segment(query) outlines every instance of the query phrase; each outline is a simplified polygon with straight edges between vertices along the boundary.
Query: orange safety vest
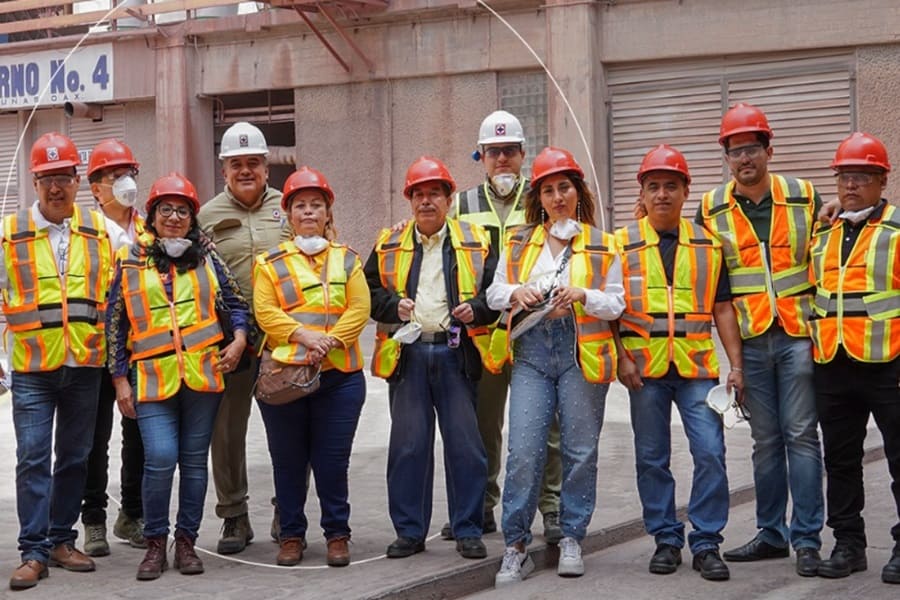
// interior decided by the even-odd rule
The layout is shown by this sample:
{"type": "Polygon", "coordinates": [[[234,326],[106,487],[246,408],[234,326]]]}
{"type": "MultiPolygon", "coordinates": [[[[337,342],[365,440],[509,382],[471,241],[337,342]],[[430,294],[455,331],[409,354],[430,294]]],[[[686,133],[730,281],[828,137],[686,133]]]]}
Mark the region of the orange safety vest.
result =
{"type": "Polygon", "coordinates": [[[148,263],[142,246],[136,245],[121,252],[125,257],[120,260],[121,275],[121,290],[130,325],[129,340],[131,351],[130,360],[136,371],[136,396],[138,401],[160,401],[175,396],[183,383],[193,390],[204,392],[220,392],[224,390],[224,376],[217,368],[219,361],[218,342],[224,338],[215,309],[215,298],[220,289],[214,268],[207,260],[195,269],[179,274],[173,265],[167,276],[171,281],[172,299],[166,292],[163,278],[154,265],[148,263]]]}
{"type": "Polygon", "coordinates": [[[112,250],[103,215],[96,211],[77,206],[71,218],[66,273],[61,277],[58,270],[57,258],[52,248],[47,230],[38,230],[31,216],[31,209],[22,210],[4,219],[2,244],[8,281],[7,289],[3,290],[3,308],[13,339],[11,362],[12,370],[18,372],[37,372],[53,370],[63,365],[69,352],[78,365],[102,368],[107,358],[104,332],[107,290],[110,282],[112,250]]]}
{"type": "Polygon", "coordinates": [[[815,314],[810,322],[811,334],[814,345],[814,360],[819,363],[827,363],[833,359],[839,346],[843,346],[848,355],[859,361],[873,363],[890,362],[900,356],[900,211],[894,206],[886,205],[880,218],[869,220],[864,226],[843,266],[841,257],[845,225],[843,221],[821,227],[814,233],[811,259],[817,290],[815,300],[815,314]]]}
{"type": "Polygon", "coordinates": [[[626,308],[619,321],[621,343],[644,377],[653,378],[662,377],[668,372],[670,363],[674,363],[680,375],[686,378],[716,378],[719,367],[711,330],[717,284],[722,264],[721,243],[703,228],[684,219],[680,220],[672,286],[668,284],[661,255],[658,249],[660,237],[645,217],[630,225],[616,231],[616,239],[622,258],[626,308]]]}
{"type": "MultiPolygon", "coordinates": [[[[298,323],[307,328],[324,333],[331,331],[348,306],[346,283],[353,271],[362,268],[358,255],[345,245],[330,242],[325,259],[324,272],[320,275],[312,266],[309,259],[299,251],[293,241],[285,241],[268,253],[257,256],[254,277],[264,276],[273,283],[280,307],[298,323]]],[[[323,361],[323,369],[329,365],[343,372],[353,372],[362,369],[363,364],[360,346],[357,339],[348,349],[338,348],[330,350],[323,361]]],[[[286,343],[273,348],[272,356],[277,361],[290,364],[305,364],[309,362],[307,347],[298,343],[286,343]]]]}
{"type": "MultiPolygon", "coordinates": [[[[609,322],[587,314],[582,303],[573,303],[577,341],[577,352],[576,359],[587,381],[594,383],[608,382],[615,379],[616,349],[609,322]]],[[[582,232],[572,239],[569,266],[569,286],[587,289],[604,289],[607,274],[615,258],[616,246],[614,237],[610,234],[584,224],[582,232]]],[[[545,227],[532,225],[514,230],[506,241],[507,259],[507,281],[523,284],[527,282],[544,246],[546,235],[545,227]]],[[[506,328],[496,328],[493,338],[504,340],[508,356],[512,356],[506,328]]]]}
{"type": "Polygon", "coordinates": [[[813,302],[813,287],[809,277],[808,259],[811,234],[815,223],[813,186],[809,181],[772,174],[771,178],[772,212],[767,258],[766,245],[759,240],[750,221],[739,207],[733,195],[734,180],[707,193],[702,198],[702,214],[705,226],[721,240],[727,267],[737,321],[743,339],[755,337],[767,331],[775,319],[788,335],[806,338],[813,302]]]}

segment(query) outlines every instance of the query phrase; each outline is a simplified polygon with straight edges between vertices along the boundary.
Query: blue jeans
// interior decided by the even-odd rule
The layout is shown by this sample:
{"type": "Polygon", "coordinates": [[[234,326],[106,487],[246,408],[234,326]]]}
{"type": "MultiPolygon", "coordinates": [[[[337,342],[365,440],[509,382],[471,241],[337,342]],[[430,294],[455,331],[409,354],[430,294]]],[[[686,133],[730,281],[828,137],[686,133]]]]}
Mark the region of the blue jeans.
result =
{"type": "Polygon", "coordinates": [[[667,544],[680,548],[684,546],[684,524],[677,520],[675,501],[675,481],[670,469],[671,447],[671,409],[673,403],[677,406],[688,440],[693,462],[693,477],[688,512],[692,528],[687,541],[693,554],[709,549],[717,549],[723,539],[720,533],[728,521],[729,493],[726,470],[722,419],[704,402],[709,390],[717,384],[713,379],[646,378],[640,391],[630,391],[631,420],[634,436],[638,492],[642,503],[645,528],[658,544],[667,544]]]}
{"type": "Polygon", "coordinates": [[[275,406],[259,402],[259,407],[266,429],[269,450],[273,465],[275,490],[279,512],[282,537],[306,537],[308,523],[304,510],[307,494],[308,471],[311,466],[321,507],[321,525],[326,539],[350,535],[348,491],[348,470],[353,441],[366,393],[365,377],[361,371],[346,373],[336,370],[322,371],[319,388],[315,393],[288,404],[275,406]]]}
{"type": "Polygon", "coordinates": [[[22,561],[35,559],[46,564],[53,546],[63,543],[74,543],[78,532],[72,528],[78,519],[87,471],[87,461],[92,445],[98,403],[101,368],[64,366],[52,371],[32,373],[12,372],[12,394],[13,416],[17,445],[16,485],[17,507],[20,529],[18,540],[22,561]],[[54,441],[54,414],[56,419],[56,428],[54,441]],[[51,466],[52,452],[56,459],[51,466]]]}
{"type": "Polygon", "coordinates": [[[175,466],[179,465],[179,490],[176,529],[184,532],[192,539],[196,539],[202,517],[208,479],[207,459],[213,426],[222,394],[218,392],[197,392],[183,384],[175,396],[159,402],[138,402],[136,406],[137,418],[144,447],[145,458],[142,494],[145,520],[144,537],[158,537],[168,535],[170,502],[175,466]]]}
{"type": "Polygon", "coordinates": [[[393,384],[390,395],[391,427],[388,455],[387,476],[389,511],[397,535],[422,541],[427,535],[432,515],[433,459],[436,414],[444,446],[445,475],[451,528],[456,538],[480,538],[482,534],[483,504],[487,473],[487,459],[478,428],[475,409],[476,398],[475,385],[464,373],[459,351],[438,343],[417,342],[403,347],[398,378],[393,384]]]}
{"type": "Polygon", "coordinates": [[[559,421],[562,468],[559,521],[563,535],[580,541],[584,538],[595,507],[598,451],[598,440],[603,420],[608,384],[588,383],[575,359],[576,336],[572,317],[539,322],[515,341],[509,408],[509,424],[507,469],[503,492],[502,529],[507,546],[521,541],[528,545],[532,539],[530,528],[536,512],[547,455],[548,433],[556,415],[559,421]]]}
{"type": "Polygon", "coordinates": [[[813,362],[810,339],[790,337],[778,326],[772,326],[765,334],[743,341],[744,394],[750,414],[751,433],[754,441],[752,457],[756,497],[756,517],[761,539],[775,547],[786,547],[789,541],[794,548],[820,548],[824,514],[822,483],[822,460],[817,428],[816,400],[813,383],[813,362]],[[789,490],[793,503],[790,528],[785,524],[789,490]]]}

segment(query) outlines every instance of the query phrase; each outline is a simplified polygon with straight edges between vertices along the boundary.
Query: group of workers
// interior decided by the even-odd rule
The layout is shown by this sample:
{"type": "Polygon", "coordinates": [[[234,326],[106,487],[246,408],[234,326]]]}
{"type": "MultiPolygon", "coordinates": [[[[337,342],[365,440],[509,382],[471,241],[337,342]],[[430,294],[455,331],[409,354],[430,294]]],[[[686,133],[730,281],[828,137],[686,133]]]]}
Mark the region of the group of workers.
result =
{"type": "MultiPolygon", "coordinates": [[[[223,134],[220,157],[227,188],[202,206],[192,182],[176,172],[154,181],[142,215],[136,208],[138,164],[127,144],[107,139],[91,151],[87,174],[99,211],[75,205],[80,157],[72,141],[58,133],[44,134],[31,149],[36,203],[2,219],[0,285],[9,332],[21,564],[9,579],[12,590],[33,588],[53,567],[93,572],[95,557],[110,554],[106,525],[109,442],[115,403],[122,415],[122,503],[112,534],[145,551],[137,579],[156,580],[168,566],[169,510],[175,466],[179,471],[173,567],[190,576],[205,569],[194,548],[203,514],[210,452],[222,532],[218,552],[240,553],[255,536],[248,517],[247,426],[262,348],[280,363],[319,365],[319,389],[286,405],[259,403],[275,477],[271,536],[278,544],[277,565],[300,564],[307,541],[306,501],[311,473],[319,499],[329,567],[350,564],[349,459],[366,392],[359,338],[370,318],[377,323],[371,373],[388,381],[391,427],[387,461],[388,511],[397,536],[385,551],[388,558],[401,559],[424,551],[432,516],[435,416],[443,441],[449,520],[440,531],[463,558],[486,558],[482,535],[497,531],[496,506],[506,547],[495,582],[498,587],[519,582],[535,568],[528,552],[536,510],[541,510],[544,541],[559,545],[558,575],[573,578],[585,573],[581,547],[596,504],[598,443],[609,384],[617,378],[629,391],[637,480],[645,527],[656,543],[648,571],[668,575],[681,565],[686,526],[676,517],[670,422],[673,403],[680,413],[693,462],[687,541],[694,569],[706,580],[727,580],[729,563],[788,557],[793,546],[798,575],[836,578],[867,569],[862,471],[863,443],[870,414],[880,429],[900,517],[900,217],[882,195],[891,166],[883,143],[859,131],[841,142],[833,160],[839,198],[824,205],[809,181],[768,172],[773,132],[762,110],[741,102],[723,116],[719,140],[733,179],[704,194],[694,220],[681,216],[692,178],[684,154],[664,143],[646,153],[636,176],[640,189],[635,221],[612,234],[596,228],[596,202],[580,165],[565,148],[547,147],[533,159],[530,182],[523,174],[526,135],[516,116],[496,110],[481,125],[476,156],[487,172],[480,184],[461,192],[442,161],[425,155],[408,166],[403,189],[413,217],[381,231],[367,261],[336,238],[334,192],[323,173],[304,165],[289,176],[281,192],[268,186],[267,141],[255,126],[238,122],[223,134]],[[733,410],[749,414],[758,535],[720,556],[729,505],[722,416],[710,402],[720,378],[713,323],[730,365],[723,377],[733,410]],[[825,515],[837,541],[829,559],[819,556],[825,515]],[[505,415],[509,414],[505,479],[499,486],[505,415]],[[79,511],[85,529],[84,552],[75,547],[79,511]]],[[[900,522],[890,530],[896,544],[881,580],[900,584],[900,522]]]]}

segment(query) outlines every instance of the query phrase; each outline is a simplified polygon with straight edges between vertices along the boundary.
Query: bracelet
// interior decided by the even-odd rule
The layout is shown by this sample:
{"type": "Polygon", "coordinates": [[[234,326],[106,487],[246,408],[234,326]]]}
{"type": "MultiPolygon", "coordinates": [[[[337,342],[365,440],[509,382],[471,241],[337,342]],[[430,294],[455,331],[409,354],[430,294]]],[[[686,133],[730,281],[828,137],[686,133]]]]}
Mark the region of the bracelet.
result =
{"type": "Polygon", "coordinates": [[[736,368],[732,367],[731,370],[732,372],[736,372],[743,373],[743,369],[741,368],[736,368]]]}

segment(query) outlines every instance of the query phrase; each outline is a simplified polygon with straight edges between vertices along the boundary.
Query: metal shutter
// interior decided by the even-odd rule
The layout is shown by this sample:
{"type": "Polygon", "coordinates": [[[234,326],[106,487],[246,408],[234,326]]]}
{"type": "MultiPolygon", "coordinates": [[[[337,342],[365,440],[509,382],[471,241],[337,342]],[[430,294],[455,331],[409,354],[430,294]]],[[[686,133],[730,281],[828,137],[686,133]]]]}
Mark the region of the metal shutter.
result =
{"type": "Polygon", "coordinates": [[[123,105],[103,105],[103,121],[95,122],[88,118],[66,119],[67,123],[68,134],[78,148],[82,164],[78,171],[82,174],[82,182],[76,197],[76,203],[92,208],[96,208],[96,203],[91,193],[87,178],[87,166],[91,150],[96,144],[105,139],[112,138],[123,140],[125,136],[125,111],[123,105]]]}
{"type": "Polygon", "coordinates": [[[18,123],[18,115],[15,113],[0,115],[0,199],[0,218],[19,209],[18,162],[15,152],[19,138],[18,123]],[[9,187],[7,188],[7,179],[9,175],[9,187]],[[2,193],[6,190],[5,197],[2,193]]]}

